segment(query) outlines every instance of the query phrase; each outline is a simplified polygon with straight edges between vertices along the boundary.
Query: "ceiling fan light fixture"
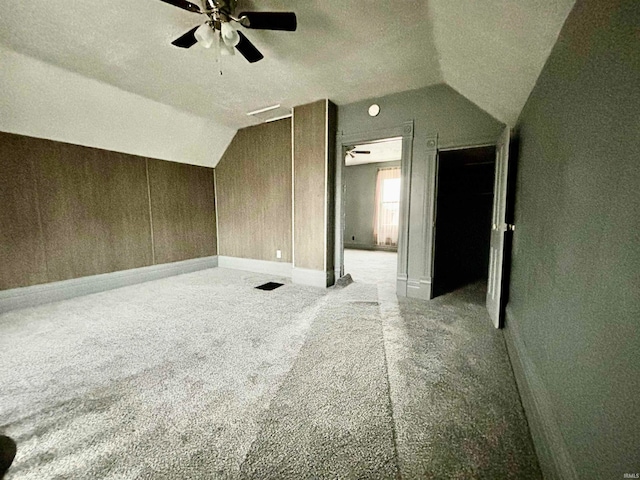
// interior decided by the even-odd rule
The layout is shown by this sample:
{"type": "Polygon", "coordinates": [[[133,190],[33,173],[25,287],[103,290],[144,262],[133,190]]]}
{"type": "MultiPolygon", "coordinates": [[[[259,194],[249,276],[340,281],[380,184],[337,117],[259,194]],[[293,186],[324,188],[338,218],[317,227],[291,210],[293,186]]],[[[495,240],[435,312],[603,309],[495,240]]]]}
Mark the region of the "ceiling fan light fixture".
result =
{"type": "Polygon", "coordinates": [[[236,49],[250,64],[261,60],[265,57],[248,38],[241,31],[236,29],[236,24],[252,29],[282,31],[295,31],[297,27],[297,18],[295,12],[244,12],[237,16],[235,12],[238,0],[191,0],[198,3],[192,3],[188,0],[160,0],[163,2],[188,11],[206,16],[205,24],[195,27],[171,42],[176,47],[187,49],[198,43],[205,48],[214,47],[217,62],[221,55],[236,54],[229,49],[236,49]]]}
{"type": "Polygon", "coordinates": [[[240,36],[234,27],[230,22],[222,22],[221,27],[221,32],[222,38],[225,44],[229,47],[233,48],[237,46],[240,41],[240,36]]]}
{"type": "Polygon", "coordinates": [[[220,52],[221,56],[231,56],[235,55],[235,50],[233,46],[228,45],[225,41],[221,41],[220,44],[220,52]]]}
{"type": "Polygon", "coordinates": [[[215,32],[209,23],[206,23],[197,28],[194,35],[199,45],[207,49],[211,47],[216,39],[215,32]]]}

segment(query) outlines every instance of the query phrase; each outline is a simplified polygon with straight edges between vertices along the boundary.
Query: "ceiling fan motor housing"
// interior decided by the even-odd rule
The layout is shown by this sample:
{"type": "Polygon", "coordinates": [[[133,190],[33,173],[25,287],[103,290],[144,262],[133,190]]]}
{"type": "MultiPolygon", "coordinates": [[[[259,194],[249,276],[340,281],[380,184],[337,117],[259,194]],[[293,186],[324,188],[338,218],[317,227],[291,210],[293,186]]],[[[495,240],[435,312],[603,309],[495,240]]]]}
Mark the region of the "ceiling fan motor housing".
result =
{"type": "Polygon", "coordinates": [[[207,10],[216,10],[216,9],[222,13],[233,14],[235,10],[237,4],[237,0],[202,0],[205,4],[207,10]]]}

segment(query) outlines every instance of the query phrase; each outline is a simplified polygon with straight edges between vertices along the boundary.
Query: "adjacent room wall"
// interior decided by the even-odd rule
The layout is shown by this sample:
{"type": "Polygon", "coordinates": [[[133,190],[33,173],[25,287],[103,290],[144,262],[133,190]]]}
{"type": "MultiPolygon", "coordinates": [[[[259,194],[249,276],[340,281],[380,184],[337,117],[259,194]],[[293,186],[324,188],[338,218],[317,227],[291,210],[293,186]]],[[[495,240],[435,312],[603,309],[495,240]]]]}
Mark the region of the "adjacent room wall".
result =
{"type": "Polygon", "coordinates": [[[467,149],[459,149],[439,152],[438,158],[435,238],[433,290],[434,296],[453,291],[465,285],[488,278],[496,149],[491,146],[467,149]]]}
{"type": "MultiPolygon", "coordinates": [[[[430,183],[435,177],[435,155],[431,155],[427,137],[437,135],[439,148],[494,144],[505,126],[445,84],[339,106],[338,115],[338,130],[337,147],[340,148],[342,137],[369,137],[381,130],[381,138],[387,134],[386,130],[402,127],[403,122],[414,121],[410,197],[410,210],[408,243],[408,283],[423,286],[426,291],[430,288],[430,278],[424,278],[425,270],[429,270],[431,252],[429,232],[425,227],[433,223],[431,216],[435,199],[430,183]],[[374,102],[380,106],[380,114],[375,117],[368,116],[368,108],[374,102]]],[[[338,254],[341,240],[338,222],[336,240],[338,254]]],[[[430,291],[415,293],[419,298],[429,298],[430,291]]],[[[342,179],[338,176],[337,180],[340,185],[342,179]]],[[[342,175],[339,167],[337,174],[342,175]]],[[[341,261],[338,255],[336,261],[341,261]]]]}
{"type": "Polygon", "coordinates": [[[60,68],[4,48],[0,46],[0,131],[26,135],[171,161],[214,167],[233,137],[235,130],[210,120],[174,108],[60,68]]]}
{"type": "Polygon", "coordinates": [[[216,180],[220,255],[232,257],[292,263],[291,233],[292,229],[292,148],[291,119],[284,119],[239,130],[216,168],[216,180]],[[282,250],[282,259],[276,257],[276,250],[282,250]]]}
{"type": "Polygon", "coordinates": [[[0,258],[0,290],[15,288],[129,269],[167,262],[216,255],[213,169],[167,162],[120,153],[7,133],[0,132],[0,258]],[[147,164],[152,181],[150,190],[147,173],[147,164]]]}
{"type": "Polygon", "coordinates": [[[348,166],[344,169],[345,195],[345,223],[344,244],[345,248],[375,249],[379,248],[375,243],[373,230],[374,224],[375,202],[375,193],[378,169],[383,168],[400,167],[400,161],[392,161],[348,166]]]}
{"type": "Polygon", "coordinates": [[[639,392],[640,388],[640,90],[637,83],[640,78],[640,9],[637,0],[608,1],[579,0],[569,17],[516,126],[520,137],[510,295],[505,331],[541,463],[547,477],[591,479],[616,478],[640,472],[639,438],[640,426],[639,392]]]}

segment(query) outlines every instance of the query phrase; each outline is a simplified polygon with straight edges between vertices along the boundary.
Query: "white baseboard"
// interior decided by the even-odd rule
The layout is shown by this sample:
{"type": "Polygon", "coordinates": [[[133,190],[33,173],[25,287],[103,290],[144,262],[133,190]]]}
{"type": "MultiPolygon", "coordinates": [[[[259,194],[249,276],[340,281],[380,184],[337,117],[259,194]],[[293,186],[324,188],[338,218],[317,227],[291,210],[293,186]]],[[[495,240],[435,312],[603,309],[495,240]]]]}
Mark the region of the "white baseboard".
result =
{"type": "Polygon", "coordinates": [[[293,283],[323,288],[327,288],[330,283],[330,273],[320,270],[306,269],[297,267],[293,267],[292,272],[292,279],[293,283]]]}
{"type": "Polygon", "coordinates": [[[206,257],[144,267],[43,284],[0,291],[0,313],[21,308],[30,307],[117,288],[185,273],[216,267],[218,262],[218,256],[206,257]]]}
{"type": "Polygon", "coordinates": [[[507,305],[505,320],[504,334],[508,352],[516,379],[520,395],[525,411],[544,478],[555,479],[577,480],[578,477],[559,426],[556,419],[551,398],[546,386],[537,372],[529,354],[508,306],[507,305]]]}
{"type": "Polygon", "coordinates": [[[292,276],[292,263],[279,262],[224,256],[218,256],[218,266],[222,268],[227,268],[231,269],[248,271],[258,273],[268,274],[277,276],[291,278],[292,276]]]}
{"type": "Polygon", "coordinates": [[[425,300],[430,300],[432,297],[432,285],[431,280],[427,279],[422,279],[418,280],[414,279],[408,279],[406,285],[407,297],[420,299],[425,300]]]}
{"type": "Polygon", "coordinates": [[[406,297],[407,295],[407,276],[405,275],[400,275],[397,277],[396,284],[396,291],[398,296],[406,297]]]}

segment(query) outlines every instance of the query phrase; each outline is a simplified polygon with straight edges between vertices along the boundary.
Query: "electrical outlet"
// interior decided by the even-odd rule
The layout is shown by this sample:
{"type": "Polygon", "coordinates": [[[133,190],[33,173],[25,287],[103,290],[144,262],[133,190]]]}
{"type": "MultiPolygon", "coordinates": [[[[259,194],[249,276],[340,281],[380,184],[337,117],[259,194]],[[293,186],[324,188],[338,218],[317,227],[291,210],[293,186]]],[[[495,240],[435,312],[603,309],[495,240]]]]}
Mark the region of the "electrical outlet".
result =
{"type": "Polygon", "coordinates": [[[277,250],[276,253],[276,257],[277,259],[281,259],[282,258],[282,254],[281,250],[277,250]]]}

